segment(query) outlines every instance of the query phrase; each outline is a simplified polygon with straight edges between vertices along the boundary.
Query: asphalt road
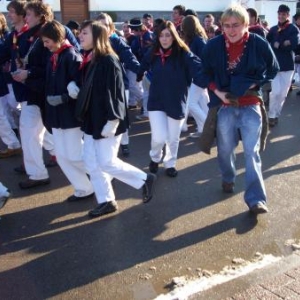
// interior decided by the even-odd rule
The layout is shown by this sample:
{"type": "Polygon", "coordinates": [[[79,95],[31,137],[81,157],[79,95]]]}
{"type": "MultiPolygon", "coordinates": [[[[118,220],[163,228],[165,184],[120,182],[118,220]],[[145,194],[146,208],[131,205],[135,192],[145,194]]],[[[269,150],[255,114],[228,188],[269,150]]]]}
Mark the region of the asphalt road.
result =
{"type": "MultiPolygon", "coordinates": [[[[141,192],[117,181],[115,187],[119,208],[117,213],[91,221],[86,214],[96,203],[95,198],[76,203],[68,203],[64,201],[72,193],[72,189],[59,168],[50,168],[51,185],[26,191],[18,189],[18,182],[27,177],[13,173],[13,168],[21,163],[21,157],[0,160],[1,181],[13,191],[13,197],[0,212],[0,298],[4,300],[37,299],[110,299],[135,300],[153,299],[162,293],[167,293],[171,279],[178,276],[197,277],[200,269],[218,272],[235,258],[252,259],[256,252],[278,256],[288,256],[292,250],[284,244],[289,239],[300,239],[300,180],[300,125],[299,119],[300,99],[295,90],[290,93],[278,125],[269,134],[266,151],[262,154],[263,170],[268,196],[269,213],[256,218],[249,214],[243,199],[244,177],[243,153],[240,145],[237,151],[237,168],[238,172],[235,194],[222,194],[215,147],[210,156],[199,152],[197,140],[188,138],[188,133],[183,133],[179,150],[178,178],[168,178],[160,168],[155,196],[149,204],[142,204],[141,192]]],[[[125,160],[146,171],[149,160],[150,135],[148,121],[134,121],[137,111],[130,111],[133,122],[131,132],[131,156],[125,160]]],[[[189,125],[189,132],[195,130],[194,125],[189,125]]]]}

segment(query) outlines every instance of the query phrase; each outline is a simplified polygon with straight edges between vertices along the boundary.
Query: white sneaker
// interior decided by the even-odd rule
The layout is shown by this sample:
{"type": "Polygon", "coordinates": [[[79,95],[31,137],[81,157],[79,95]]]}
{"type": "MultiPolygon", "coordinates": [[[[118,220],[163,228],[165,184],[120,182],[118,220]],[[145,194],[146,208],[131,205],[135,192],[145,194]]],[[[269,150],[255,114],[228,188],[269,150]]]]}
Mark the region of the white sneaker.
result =
{"type": "Polygon", "coordinates": [[[148,116],[141,114],[142,115],[138,115],[135,117],[137,120],[144,121],[142,120],[147,120],[150,118],[148,116]]]}
{"type": "Polygon", "coordinates": [[[7,201],[11,195],[9,191],[7,189],[7,191],[4,196],[1,196],[0,199],[0,209],[4,207],[7,201]]]}
{"type": "Polygon", "coordinates": [[[191,138],[199,138],[201,136],[202,132],[195,132],[193,133],[192,133],[188,136],[191,138]]]}

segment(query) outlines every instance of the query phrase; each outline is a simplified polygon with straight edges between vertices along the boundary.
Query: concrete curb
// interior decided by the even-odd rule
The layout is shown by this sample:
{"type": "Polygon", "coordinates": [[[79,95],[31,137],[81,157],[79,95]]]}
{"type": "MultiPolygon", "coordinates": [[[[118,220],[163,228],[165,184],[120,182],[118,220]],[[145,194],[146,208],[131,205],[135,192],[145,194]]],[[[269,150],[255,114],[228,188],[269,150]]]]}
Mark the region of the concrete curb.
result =
{"type": "Polygon", "coordinates": [[[283,258],[279,261],[265,267],[265,268],[256,270],[248,274],[232,280],[223,284],[218,285],[210,289],[190,297],[189,299],[198,300],[240,300],[245,299],[245,300],[268,299],[300,299],[300,250],[291,255],[283,258]]]}

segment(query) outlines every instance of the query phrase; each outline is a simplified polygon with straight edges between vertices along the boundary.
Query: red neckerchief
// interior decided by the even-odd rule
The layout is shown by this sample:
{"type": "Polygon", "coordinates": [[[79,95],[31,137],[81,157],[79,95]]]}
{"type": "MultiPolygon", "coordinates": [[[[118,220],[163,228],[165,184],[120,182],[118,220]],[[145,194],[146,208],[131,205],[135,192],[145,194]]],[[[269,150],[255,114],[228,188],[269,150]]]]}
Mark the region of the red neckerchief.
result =
{"type": "Polygon", "coordinates": [[[179,17],[181,18],[177,21],[172,23],[176,26],[174,27],[177,28],[182,24],[183,18],[184,17],[179,17]]]}
{"type": "Polygon", "coordinates": [[[13,39],[12,41],[13,45],[12,45],[14,50],[15,48],[16,50],[17,46],[18,38],[24,33],[29,30],[28,24],[24,24],[20,31],[16,31],[16,29],[13,34],[13,39]]]}
{"type": "Polygon", "coordinates": [[[57,63],[59,55],[62,51],[68,48],[72,47],[72,45],[68,42],[70,41],[66,40],[57,51],[53,52],[52,56],[51,56],[50,60],[52,64],[52,71],[56,71],[57,67],[57,63]]]}
{"type": "Polygon", "coordinates": [[[285,29],[290,25],[290,21],[288,20],[285,21],[285,22],[281,24],[281,23],[278,22],[278,28],[277,32],[280,32],[285,29]]]}
{"type": "Polygon", "coordinates": [[[84,69],[87,64],[92,60],[93,55],[93,51],[88,51],[83,54],[83,59],[81,64],[79,68],[79,70],[80,70],[84,69]]]}
{"type": "Polygon", "coordinates": [[[155,55],[157,55],[161,57],[161,61],[163,66],[165,63],[165,61],[166,57],[170,56],[172,52],[172,48],[171,48],[164,52],[162,48],[160,48],[158,52],[155,53],[155,55]]]}
{"type": "Polygon", "coordinates": [[[249,32],[245,32],[245,33],[242,38],[238,41],[234,43],[231,43],[225,33],[224,34],[225,42],[226,46],[226,50],[228,57],[228,69],[231,70],[235,68],[240,61],[242,56],[244,52],[245,45],[249,38],[249,32]]]}

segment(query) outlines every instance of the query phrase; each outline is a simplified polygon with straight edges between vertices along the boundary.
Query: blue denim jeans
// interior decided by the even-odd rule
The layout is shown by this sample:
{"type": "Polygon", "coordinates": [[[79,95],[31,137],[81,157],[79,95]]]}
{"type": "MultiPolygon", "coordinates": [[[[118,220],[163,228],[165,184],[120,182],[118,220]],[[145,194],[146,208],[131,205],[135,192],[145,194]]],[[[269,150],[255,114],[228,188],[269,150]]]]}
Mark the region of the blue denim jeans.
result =
{"type": "Polygon", "coordinates": [[[249,207],[251,207],[259,202],[266,203],[266,193],[261,170],[261,161],[259,152],[260,144],[260,137],[262,126],[262,119],[259,105],[252,105],[235,108],[237,107],[225,106],[221,107],[218,113],[217,128],[217,138],[218,160],[223,182],[230,183],[235,182],[236,173],[235,162],[235,148],[237,147],[239,140],[239,129],[241,134],[245,160],[245,180],[246,188],[244,196],[244,200],[249,207]]]}

